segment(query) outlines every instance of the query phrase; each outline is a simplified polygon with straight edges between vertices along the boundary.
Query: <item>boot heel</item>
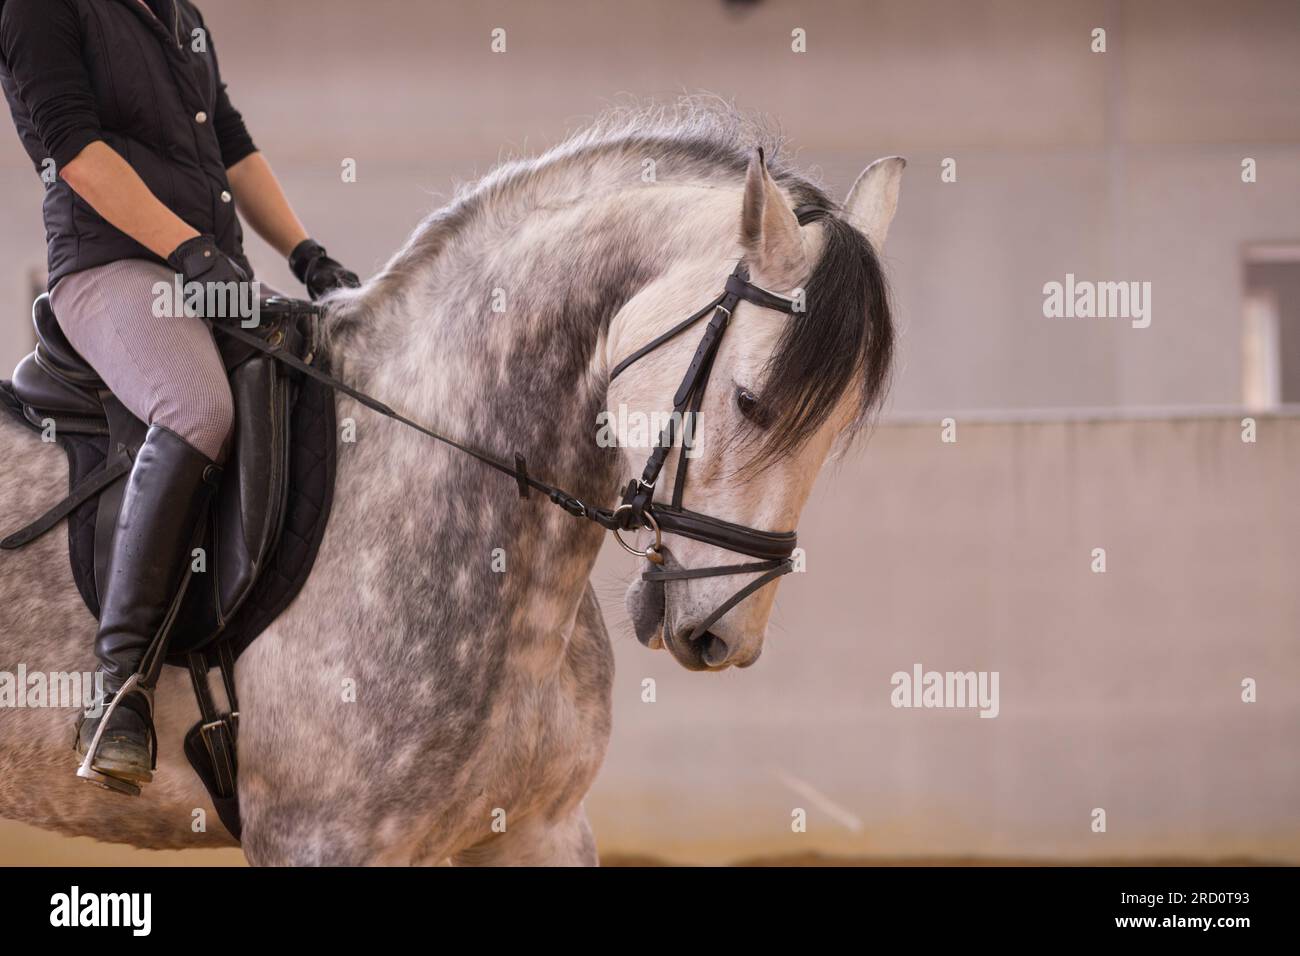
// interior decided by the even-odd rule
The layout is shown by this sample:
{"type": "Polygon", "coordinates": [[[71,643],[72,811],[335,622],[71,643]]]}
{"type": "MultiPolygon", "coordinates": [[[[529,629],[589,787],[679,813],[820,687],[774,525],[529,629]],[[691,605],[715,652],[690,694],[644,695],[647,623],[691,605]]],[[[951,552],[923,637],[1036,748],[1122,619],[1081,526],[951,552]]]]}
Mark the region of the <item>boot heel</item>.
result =
{"type": "MultiPolygon", "coordinates": [[[[131,780],[111,774],[95,767],[102,738],[109,725],[110,718],[118,706],[123,703],[129,693],[137,693],[145,698],[150,715],[149,726],[149,737],[152,746],[154,732],[152,726],[153,696],[151,690],[143,686],[140,673],[130,675],[115,695],[100,718],[94,734],[88,745],[86,753],[75,774],[87,782],[103,788],[131,796],[140,796],[141,786],[131,780]]],[[[151,782],[151,775],[140,783],[151,782]]]]}

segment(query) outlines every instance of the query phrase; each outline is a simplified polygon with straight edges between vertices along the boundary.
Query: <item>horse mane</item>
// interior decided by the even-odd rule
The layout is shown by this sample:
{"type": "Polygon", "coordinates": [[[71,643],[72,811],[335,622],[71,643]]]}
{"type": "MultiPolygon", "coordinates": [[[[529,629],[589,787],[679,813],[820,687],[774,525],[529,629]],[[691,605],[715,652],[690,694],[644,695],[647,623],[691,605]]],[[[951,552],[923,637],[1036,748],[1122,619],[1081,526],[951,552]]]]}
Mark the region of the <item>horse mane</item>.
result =
{"type": "Polygon", "coordinates": [[[655,159],[658,180],[735,188],[742,184],[754,149],[763,148],[770,174],[804,212],[804,220],[822,225],[822,252],[805,286],[806,311],[789,321],[764,374],[762,419],[772,423],[761,435],[754,461],[760,467],[793,453],[830,417],[847,391],[853,389],[855,411],[847,428],[848,438],[860,431],[879,409],[887,392],[895,342],[887,282],[870,242],[841,216],[839,207],[818,184],[791,164],[783,132],[766,118],[713,97],[692,96],[667,104],[638,104],[609,108],[539,155],[507,157],[479,180],[458,185],[449,204],[429,214],[377,275],[358,291],[344,290],[330,300],[330,338],[346,337],[348,330],[364,326],[368,303],[398,300],[404,287],[440,256],[450,241],[476,220],[500,217],[502,209],[530,209],[588,198],[605,180],[613,188],[624,188],[649,156],[655,159]]]}

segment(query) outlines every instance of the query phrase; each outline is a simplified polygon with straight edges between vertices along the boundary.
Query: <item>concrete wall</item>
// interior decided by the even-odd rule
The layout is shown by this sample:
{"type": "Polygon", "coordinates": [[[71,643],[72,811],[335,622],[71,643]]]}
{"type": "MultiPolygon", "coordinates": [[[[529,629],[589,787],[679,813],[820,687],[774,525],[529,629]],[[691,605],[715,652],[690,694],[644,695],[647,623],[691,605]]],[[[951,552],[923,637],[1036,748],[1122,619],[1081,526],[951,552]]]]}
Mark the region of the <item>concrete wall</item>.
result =
{"type": "Polygon", "coordinates": [[[1295,583],[1300,560],[1300,416],[1259,419],[1257,443],[1241,442],[1240,414],[1219,417],[1002,423],[957,422],[957,443],[943,444],[937,422],[883,427],[818,488],[798,528],[809,571],[784,578],[764,657],[748,671],[696,676],[638,644],[623,621],[619,587],[635,562],[609,550],[598,576],[619,655],[613,743],[589,805],[602,848],[698,862],[810,851],[889,857],[972,855],[1048,859],[1249,857],[1300,862],[1300,592],[1295,583]],[[929,671],[999,671],[1001,714],[984,720],[973,711],[891,707],[891,675],[918,663],[929,671]],[[807,834],[791,833],[791,811],[800,806],[810,814],[807,834]],[[1241,702],[1244,678],[1258,682],[1258,703],[1241,702]],[[1106,548],[1107,572],[1091,571],[1093,548],[1106,548]],[[1107,833],[1092,833],[1091,812],[1106,809],[1107,833]],[[656,703],[641,702],[643,679],[656,680],[656,703]]]}
{"type": "MultiPolygon", "coordinates": [[[[780,119],[801,155],[841,197],[860,168],[880,154],[903,153],[912,159],[888,255],[905,336],[894,406],[900,413],[980,408],[1220,404],[1240,401],[1242,242],[1300,238],[1300,115],[1293,106],[1300,79],[1300,8],[1291,0],[1036,3],[1031,0],[765,3],[742,15],[720,2],[660,0],[651,3],[399,2],[206,0],[206,10],[233,96],[314,233],[363,272],[379,265],[454,184],[487,170],[504,151],[541,149],[625,93],[665,98],[684,90],[710,90],[780,119]],[[1155,311],[1151,328],[1139,331],[1113,320],[1047,320],[1042,317],[1042,285],[1069,272],[1082,278],[1151,281],[1155,311]],[[359,183],[343,185],[337,173],[343,156],[359,160],[359,183]],[[489,31],[507,29],[508,53],[489,53],[489,31]],[[1090,30],[1108,29],[1108,53],[1089,52],[1090,30]],[[1239,181],[1243,156],[1258,160],[1259,182],[1239,181]],[[958,182],[939,182],[939,161],[957,159],[958,182]],[[794,26],[808,30],[808,53],[789,51],[794,26]]],[[[26,347],[27,272],[43,260],[39,184],[12,134],[0,135],[0,369],[7,370],[26,347]]],[[[253,255],[268,282],[291,285],[287,270],[256,241],[253,255]]]]}
{"type": "MultiPolygon", "coordinates": [[[[798,528],[808,572],[784,577],[764,656],[749,670],[694,675],[635,641],[622,609],[623,587],[641,567],[610,544],[594,575],[617,653],[613,738],[588,806],[602,853],[699,863],[819,853],[875,859],[989,857],[1048,861],[1176,858],[1206,861],[1243,857],[1300,863],[1300,591],[1295,584],[1300,561],[1300,409],[1288,416],[1258,418],[1258,442],[1241,442],[1241,414],[1196,417],[1004,422],[957,421],[957,443],[941,443],[938,421],[885,426],[819,484],[798,528]],[[985,720],[972,711],[891,707],[891,675],[919,663],[928,671],[999,671],[999,716],[985,720]],[[808,811],[807,833],[790,831],[794,808],[808,811]],[[1258,702],[1242,703],[1242,680],[1257,682],[1258,702]],[[1107,571],[1092,572],[1092,550],[1106,548],[1107,571]],[[1105,834],[1090,830],[1094,808],[1107,811],[1105,834]],[[655,703],[642,702],[645,679],[655,681],[655,703]]],[[[0,858],[10,862],[217,864],[241,861],[238,851],[146,852],[69,839],[0,820],[0,858]]]]}

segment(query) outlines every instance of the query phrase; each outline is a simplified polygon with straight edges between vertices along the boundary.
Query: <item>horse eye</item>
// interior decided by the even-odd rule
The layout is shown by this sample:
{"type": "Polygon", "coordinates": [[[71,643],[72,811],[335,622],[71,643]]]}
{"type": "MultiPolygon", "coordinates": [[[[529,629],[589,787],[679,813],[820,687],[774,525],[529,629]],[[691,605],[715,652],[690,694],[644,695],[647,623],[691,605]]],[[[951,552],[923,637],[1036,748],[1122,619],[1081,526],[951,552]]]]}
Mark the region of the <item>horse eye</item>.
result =
{"type": "Polygon", "coordinates": [[[761,424],[761,418],[758,398],[747,389],[739,388],[736,393],[736,400],[737,406],[742,415],[755,422],[761,424]]]}

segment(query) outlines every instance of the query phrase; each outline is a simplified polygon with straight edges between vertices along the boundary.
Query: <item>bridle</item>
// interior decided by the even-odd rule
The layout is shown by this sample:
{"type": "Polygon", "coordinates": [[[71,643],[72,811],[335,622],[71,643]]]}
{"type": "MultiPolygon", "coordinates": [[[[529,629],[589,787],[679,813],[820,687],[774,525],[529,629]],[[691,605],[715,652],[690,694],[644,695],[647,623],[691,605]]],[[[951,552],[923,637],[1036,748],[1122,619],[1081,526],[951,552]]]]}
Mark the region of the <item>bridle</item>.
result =
{"type": "Polygon", "coordinates": [[[764,531],[686,509],[683,502],[690,448],[683,437],[670,504],[654,501],[655,487],[674,441],[675,426],[700,411],[712,366],[733,311],[741,300],[793,315],[796,303],[751,284],[745,265],[742,261],[728,278],[724,291],[717,299],[619,362],[611,372],[610,382],[630,366],[713,312],[675,396],[673,412],[639,478],[631,480],[612,515],[618,523],[612,530],[621,547],[633,554],[644,557],[653,565],[641,575],[644,581],[653,583],[757,572],[760,576],[735,593],[694,628],[689,640],[693,642],[741,601],[770,582],[791,571],[797,533],[764,531]],[[687,569],[666,569],[661,538],[665,531],[761,560],[752,562],[687,569]],[[653,532],[656,542],[642,551],[630,546],[619,534],[630,527],[642,527],[653,532]]]}
{"type": "MultiPolygon", "coordinates": [[[[796,314],[795,302],[751,284],[745,264],[741,261],[726,281],[724,291],[707,305],[619,362],[610,373],[611,382],[631,365],[712,314],[674,398],[674,412],[647,461],[641,477],[630,481],[616,509],[592,507],[566,491],[530,475],[524,457],[516,452],[513,465],[405,417],[377,399],[354,388],[266,340],[239,327],[213,322],[212,328],[237,339],[383,415],[454,448],[515,479],[521,498],[528,498],[532,489],[541,492],[571,515],[593,521],[613,533],[624,549],[649,561],[652,566],[641,578],[654,583],[738,574],[759,574],[696,626],[689,640],[694,641],[731,609],[760,588],[793,569],[792,554],[796,545],[796,533],[764,531],[686,509],[682,504],[688,465],[685,440],[678,462],[670,504],[654,500],[656,485],[674,441],[676,422],[699,412],[714,360],[733,311],[741,300],[789,314],[796,314]],[[669,569],[664,566],[663,533],[679,535],[758,560],[750,562],[689,569],[669,569]],[[653,532],[654,543],[642,551],[631,547],[620,534],[643,529],[653,532]]],[[[319,315],[320,308],[277,298],[262,303],[262,312],[277,315],[319,315]]]]}

